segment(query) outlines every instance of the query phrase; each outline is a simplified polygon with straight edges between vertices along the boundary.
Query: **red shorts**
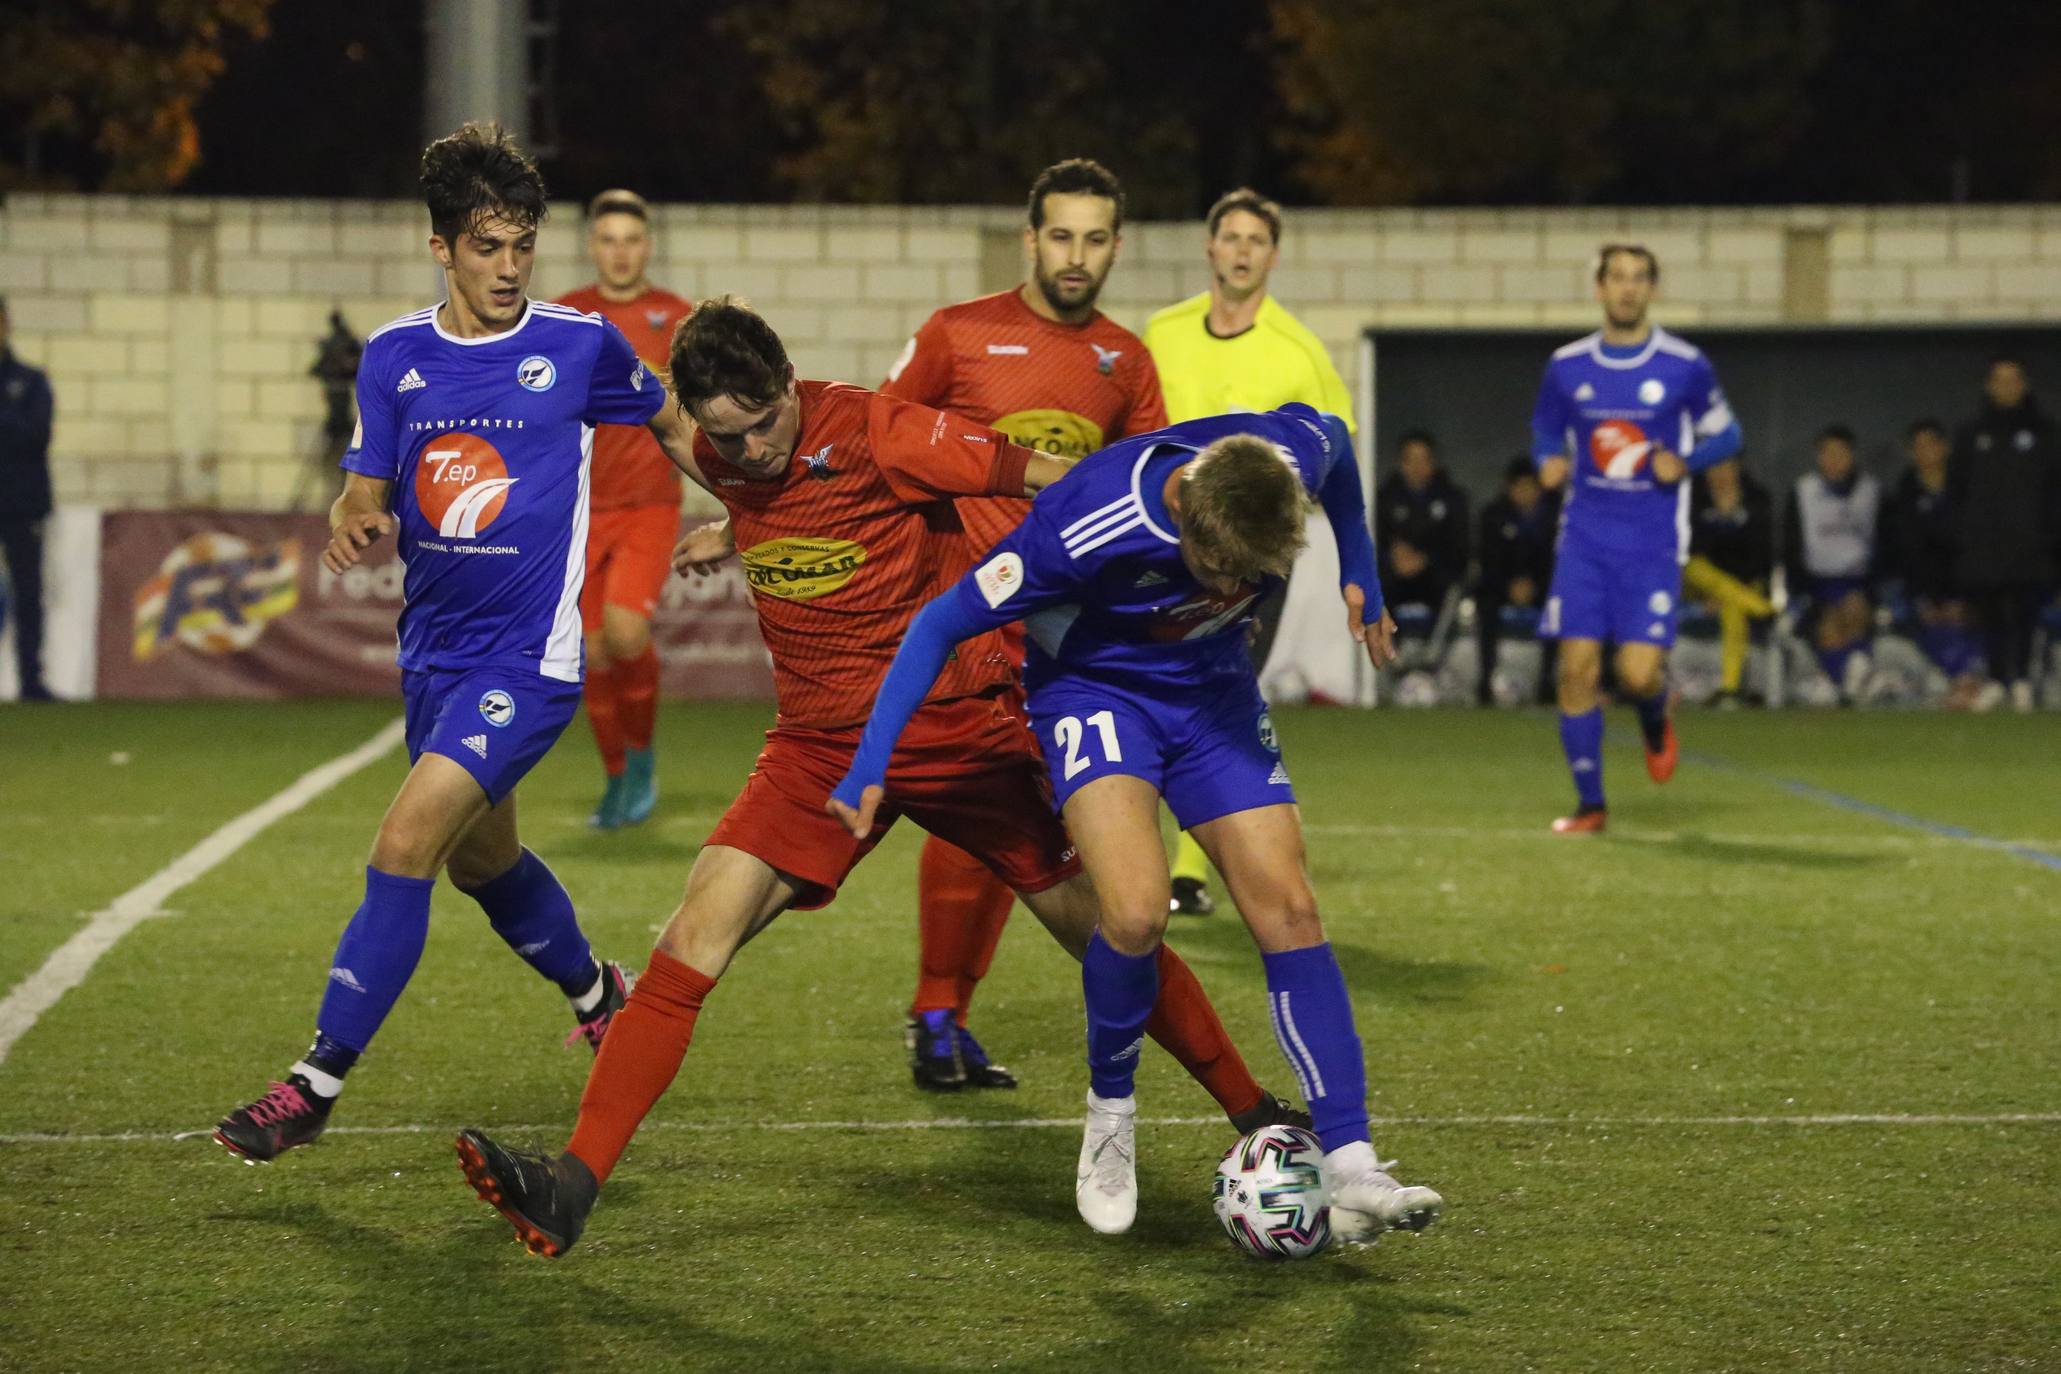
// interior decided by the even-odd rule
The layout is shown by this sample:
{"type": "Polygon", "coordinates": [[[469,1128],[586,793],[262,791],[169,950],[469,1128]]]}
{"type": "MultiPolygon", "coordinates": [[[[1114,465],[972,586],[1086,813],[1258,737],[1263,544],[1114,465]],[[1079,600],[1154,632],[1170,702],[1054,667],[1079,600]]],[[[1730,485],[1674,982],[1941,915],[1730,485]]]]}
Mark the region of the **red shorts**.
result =
{"type": "Polygon", "coordinates": [[[581,596],[582,629],[590,634],[602,625],[604,604],[616,606],[648,619],[655,612],[670,569],[671,552],[678,538],[679,512],[676,505],[650,504],[591,511],[585,581],[581,596]]]}
{"type": "Polygon", "coordinates": [[[741,849],[803,882],[795,909],[815,909],[831,901],[845,876],[879,841],[897,818],[906,815],[927,831],[975,856],[1017,892],[1039,892],[1081,872],[1080,861],[1053,808],[1048,776],[1023,712],[1021,693],[1013,688],[1000,696],[972,697],[926,705],[915,713],[891,758],[873,831],[863,839],[854,838],[825,808],[832,791],[851,763],[863,726],[826,729],[775,727],[744,788],[705,843],[741,849]]]}

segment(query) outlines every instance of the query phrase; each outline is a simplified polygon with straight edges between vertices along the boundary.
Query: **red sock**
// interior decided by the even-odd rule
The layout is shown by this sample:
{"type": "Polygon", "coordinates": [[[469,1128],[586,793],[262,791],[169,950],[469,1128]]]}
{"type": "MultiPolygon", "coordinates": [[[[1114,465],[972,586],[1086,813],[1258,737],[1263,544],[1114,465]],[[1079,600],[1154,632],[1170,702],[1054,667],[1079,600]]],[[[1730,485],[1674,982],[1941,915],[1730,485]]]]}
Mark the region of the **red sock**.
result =
{"type": "Polygon", "coordinates": [[[567,1150],[589,1166],[597,1180],[604,1183],[643,1119],[674,1080],[690,1042],[698,1012],[717,981],[655,949],[626,1006],[614,1016],[582,1095],[577,1122],[567,1150]]]}
{"type": "Polygon", "coordinates": [[[1223,1026],[1208,997],[1190,968],[1170,948],[1162,944],[1158,958],[1160,989],[1155,1010],[1145,1029],[1152,1039],[1176,1059],[1231,1117],[1257,1106],[1264,1095],[1223,1026]]]}
{"type": "Polygon", "coordinates": [[[935,837],[928,837],[923,848],[919,867],[920,972],[912,1013],[953,1009],[963,1025],[965,1005],[989,965],[1015,895],[977,858],[935,837]]]}
{"type": "Polygon", "coordinates": [[[583,701],[607,774],[611,777],[620,775],[625,769],[625,742],[619,702],[619,686],[614,669],[589,669],[586,676],[583,701]]]}
{"type": "Polygon", "coordinates": [[[642,653],[615,666],[614,673],[623,740],[628,748],[642,750],[652,746],[659,686],[659,662],[654,646],[648,643],[642,653]]]}

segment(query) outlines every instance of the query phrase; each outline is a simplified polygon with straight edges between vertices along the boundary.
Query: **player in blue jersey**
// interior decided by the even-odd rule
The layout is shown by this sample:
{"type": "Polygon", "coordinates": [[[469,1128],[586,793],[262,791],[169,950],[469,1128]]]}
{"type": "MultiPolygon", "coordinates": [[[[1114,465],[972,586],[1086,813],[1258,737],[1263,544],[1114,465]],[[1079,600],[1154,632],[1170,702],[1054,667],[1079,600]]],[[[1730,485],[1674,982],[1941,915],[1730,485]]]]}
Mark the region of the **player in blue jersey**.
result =
{"type": "Polygon", "coordinates": [[[1364,1061],[1344,981],[1318,918],[1293,791],[1245,643],[1254,604],[1284,579],[1302,544],[1307,496],[1318,498],[1338,539],[1348,626],[1377,668],[1392,660],[1394,625],[1383,609],[1357,463],[1343,421],[1296,402],[1272,412],[1194,419],[1093,453],[1034,501],[1028,518],[955,586],[919,612],[882,686],[852,766],[827,804],[857,836],[869,833],[893,743],[958,642],[1020,618],[1027,628],[1029,708],[1062,813],[1102,904],[1101,922],[1082,960],[1092,1084],[1075,1188],[1081,1216],[1101,1233],[1127,1231],[1137,1212],[1134,1075],[1142,1031],[1158,993],[1155,959],[1169,916],[1169,879],[1164,863],[1137,861],[1161,850],[1157,811],[1161,798],[1216,865],[1263,955],[1277,1039],[1298,1076],[1325,1151],[1322,1170],[1338,1235],[1363,1242],[1387,1228],[1428,1226],[1443,1204],[1431,1189],[1398,1185],[1369,1143],[1364,1061]]]}
{"type": "Polygon", "coordinates": [[[588,519],[588,459],[595,424],[648,424],[670,451],[685,452],[692,435],[679,409],[615,327],[599,317],[526,298],[546,192],[534,166],[498,127],[469,125],[424,151],[421,180],[449,298],[372,333],[357,376],[360,428],[344,458],[345,488],[333,507],[325,566],[341,574],[377,539],[396,534],[406,567],[398,641],[411,769],[381,823],[365,873],[364,896],[333,957],[312,1047],[266,1095],[222,1119],[214,1138],[247,1161],[264,1161],[320,1136],[347,1074],[409,981],[425,945],[432,887],[439,871],[481,906],[496,934],[571,1001],[576,1025],[568,1041],[597,1046],[630,987],[623,969],[593,957],[563,886],[517,836],[514,788],[573,718],[582,690],[580,603],[588,519]]]}
{"type": "Polygon", "coordinates": [[[1641,245],[1606,245],[1597,256],[1595,292],[1605,312],[1603,329],[1556,350],[1544,373],[1533,417],[1533,455],[1547,489],[1567,488],[1555,567],[1540,634],[1559,640],[1558,683],[1561,740],[1580,800],[1577,811],[1552,823],[1557,833],[1595,833],[1606,826],[1599,686],[1604,642],[1615,642],[1617,686],[1637,707],[1649,775],[1658,783],[1672,777],[1678,757],[1665,677],[1666,654],[1674,641],[1683,565],[1688,555],[1690,485],[1686,478],[1741,451],[1742,437],[1709,362],[1700,350],[1649,322],[1648,309],[1660,273],[1655,256],[1641,245]]]}

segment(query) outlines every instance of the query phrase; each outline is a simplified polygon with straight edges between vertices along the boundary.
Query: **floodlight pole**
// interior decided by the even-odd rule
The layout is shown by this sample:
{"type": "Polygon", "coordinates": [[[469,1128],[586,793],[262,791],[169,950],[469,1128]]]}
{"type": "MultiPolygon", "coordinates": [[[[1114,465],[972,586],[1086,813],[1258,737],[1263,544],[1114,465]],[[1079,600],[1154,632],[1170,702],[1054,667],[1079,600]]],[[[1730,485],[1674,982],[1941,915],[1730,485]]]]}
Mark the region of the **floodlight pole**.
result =
{"type": "Polygon", "coordinates": [[[529,0],[428,0],[425,18],[428,57],[424,98],[425,136],[433,140],[472,120],[495,120],[526,144],[530,133],[529,44],[529,0]]]}

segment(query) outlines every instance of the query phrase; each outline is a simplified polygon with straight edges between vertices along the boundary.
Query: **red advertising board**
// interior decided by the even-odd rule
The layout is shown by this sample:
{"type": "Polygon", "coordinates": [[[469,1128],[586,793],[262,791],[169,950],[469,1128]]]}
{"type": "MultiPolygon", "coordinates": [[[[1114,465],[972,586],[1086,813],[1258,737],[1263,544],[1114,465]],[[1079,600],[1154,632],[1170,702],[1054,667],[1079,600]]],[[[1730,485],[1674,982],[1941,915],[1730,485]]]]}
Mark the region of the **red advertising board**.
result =
{"type": "MultiPolygon", "coordinates": [[[[395,626],[401,605],[403,567],[390,541],[373,546],[362,563],[339,577],[320,565],[328,534],[326,518],[316,515],[176,511],[107,513],[102,528],[97,691],[104,698],[269,697],[314,695],[398,695],[395,626]]],[[[654,623],[665,695],[685,697],[771,697],[771,675],[743,576],[734,563],[713,579],[670,579],[654,623]]]]}

